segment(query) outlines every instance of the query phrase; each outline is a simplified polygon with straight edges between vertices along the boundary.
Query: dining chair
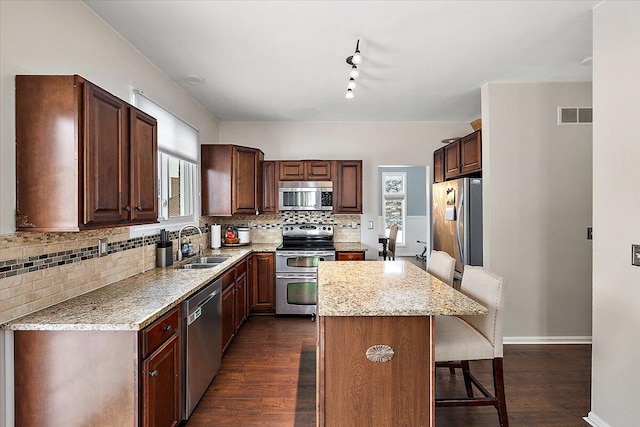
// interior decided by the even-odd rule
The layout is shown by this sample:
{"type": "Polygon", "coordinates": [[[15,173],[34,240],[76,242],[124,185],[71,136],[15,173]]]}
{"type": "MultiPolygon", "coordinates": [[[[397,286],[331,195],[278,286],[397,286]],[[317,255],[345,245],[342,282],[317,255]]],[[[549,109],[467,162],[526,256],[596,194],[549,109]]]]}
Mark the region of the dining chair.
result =
{"type": "Polygon", "coordinates": [[[428,260],[426,272],[436,277],[448,285],[453,286],[454,273],[456,260],[447,253],[442,251],[433,250],[428,260]]]}
{"type": "Polygon", "coordinates": [[[398,230],[398,224],[394,224],[390,226],[389,239],[387,251],[388,257],[391,260],[395,260],[396,243],[398,230]]]}
{"type": "Polygon", "coordinates": [[[494,406],[497,410],[501,427],[508,427],[508,421],[505,394],[503,368],[503,328],[504,306],[504,279],[482,267],[465,266],[465,268],[460,291],[489,309],[488,315],[466,316],[435,316],[435,355],[436,367],[439,363],[446,364],[449,360],[462,366],[467,398],[435,398],[435,407],[468,406],[494,406]],[[491,360],[493,375],[493,395],[483,386],[471,372],[469,360],[491,360]],[[473,385],[481,392],[482,397],[474,397],[473,385]]]}

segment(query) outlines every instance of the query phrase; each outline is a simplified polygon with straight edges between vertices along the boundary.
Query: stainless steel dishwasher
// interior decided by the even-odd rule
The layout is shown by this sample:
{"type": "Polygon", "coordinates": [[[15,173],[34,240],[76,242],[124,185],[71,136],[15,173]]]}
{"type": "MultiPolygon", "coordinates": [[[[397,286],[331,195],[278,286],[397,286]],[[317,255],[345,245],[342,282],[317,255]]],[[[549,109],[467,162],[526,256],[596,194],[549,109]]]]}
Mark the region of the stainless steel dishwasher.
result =
{"type": "Polygon", "coordinates": [[[186,317],[184,322],[185,374],[184,388],[185,392],[185,405],[183,418],[187,419],[191,414],[208,387],[221,365],[221,290],[222,283],[221,279],[217,279],[192,296],[184,302],[183,311],[186,317]]]}

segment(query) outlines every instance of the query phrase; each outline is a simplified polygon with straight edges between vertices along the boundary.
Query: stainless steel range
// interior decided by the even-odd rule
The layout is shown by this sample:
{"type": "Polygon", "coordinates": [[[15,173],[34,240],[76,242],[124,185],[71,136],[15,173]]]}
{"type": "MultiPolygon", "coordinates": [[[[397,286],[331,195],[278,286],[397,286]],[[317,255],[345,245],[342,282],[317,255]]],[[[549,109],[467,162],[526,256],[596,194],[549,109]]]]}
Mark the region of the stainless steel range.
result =
{"type": "Polygon", "coordinates": [[[283,243],[276,251],[276,314],[288,314],[311,315],[315,318],[317,294],[317,271],[318,261],[335,261],[335,250],[333,242],[333,226],[325,224],[288,224],[283,227],[283,243]]]}

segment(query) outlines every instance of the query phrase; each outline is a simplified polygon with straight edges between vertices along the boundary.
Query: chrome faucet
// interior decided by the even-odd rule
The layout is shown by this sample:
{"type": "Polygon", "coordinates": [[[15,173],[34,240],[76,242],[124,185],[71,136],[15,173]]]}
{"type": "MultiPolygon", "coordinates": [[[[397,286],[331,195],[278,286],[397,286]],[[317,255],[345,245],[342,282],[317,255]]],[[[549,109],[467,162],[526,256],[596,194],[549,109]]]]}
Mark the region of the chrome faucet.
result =
{"type": "Polygon", "coordinates": [[[203,235],[201,230],[198,226],[194,225],[184,225],[179,231],[178,238],[178,242],[177,261],[183,260],[182,259],[182,246],[181,248],[182,242],[182,233],[185,229],[190,228],[195,228],[199,233],[201,237],[203,235]]]}

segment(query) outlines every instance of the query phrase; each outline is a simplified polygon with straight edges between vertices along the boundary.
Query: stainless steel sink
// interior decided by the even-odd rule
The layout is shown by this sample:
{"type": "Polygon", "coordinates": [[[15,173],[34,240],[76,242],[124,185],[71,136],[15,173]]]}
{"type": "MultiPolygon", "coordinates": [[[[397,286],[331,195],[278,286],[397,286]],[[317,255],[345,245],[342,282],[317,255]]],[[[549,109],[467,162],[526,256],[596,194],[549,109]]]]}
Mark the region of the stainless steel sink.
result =
{"type": "Polygon", "coordinates": [[[211,268],[215,267],[229,259],[231,257],[225,256],[215,256],[211,257],[202,257],[196,258],[185,264],[178,267],[180,269],[202,269],[211,268]]]}
{"type": "Polygon", "coordinates": [[[212,257],[203,257],[197,258],[189,262],[188,264],[219,264],[229,259],[231,257],[225,256],[214,256],[212,257]]]}
{"type": "Polygon", "coordinates": [[[215,264],[212,263],[208,264],[187,264],[177,267],[180,269],[203,269],[216,267],[216,266],[220,264],[215,264]]]}

